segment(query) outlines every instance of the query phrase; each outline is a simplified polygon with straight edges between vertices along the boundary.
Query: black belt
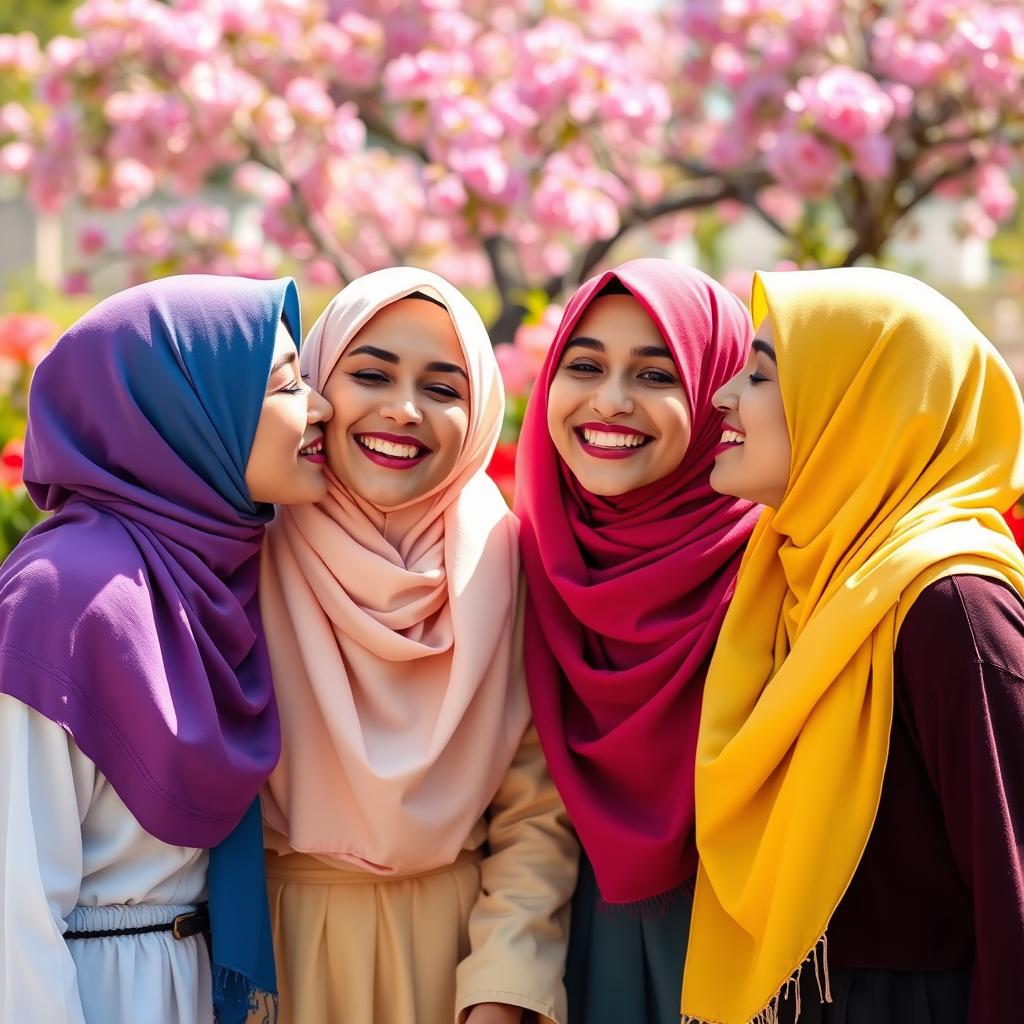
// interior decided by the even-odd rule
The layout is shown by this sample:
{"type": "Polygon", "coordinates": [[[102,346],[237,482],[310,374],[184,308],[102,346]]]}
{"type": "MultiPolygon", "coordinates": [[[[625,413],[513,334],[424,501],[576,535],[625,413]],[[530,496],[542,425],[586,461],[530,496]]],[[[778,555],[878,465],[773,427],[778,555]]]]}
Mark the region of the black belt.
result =
{"type": "Polygon", "coordinates": [[[194,911],[178,915],[170,921],[153,925],[92,931],[69,931],[64,933],[64,939],[85,939],[135,935],[162,932],[171,932],[174,939],[181,940],[196,935],[209,932],[210,926],[208,910],[205,904],[194,911]]]}

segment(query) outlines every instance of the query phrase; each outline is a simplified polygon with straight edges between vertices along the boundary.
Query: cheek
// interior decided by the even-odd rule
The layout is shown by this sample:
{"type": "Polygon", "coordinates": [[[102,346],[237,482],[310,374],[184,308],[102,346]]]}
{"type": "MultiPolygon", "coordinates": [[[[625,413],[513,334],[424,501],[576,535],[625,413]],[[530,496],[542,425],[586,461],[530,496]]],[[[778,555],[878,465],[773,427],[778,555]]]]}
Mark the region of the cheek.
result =
{"type": "Polygon", "coordinates": [[[691,434],[691,421],[687,404],[682,398],[676,396],[666,397],[661,400],[650,404],[650,417],[657,426],[661,435],[668,443],[665,447],[667,456],[682,459],[689,445],[691,434]]]}
{"type": "Polygon", "coordinates": [[[336,384],[332,386],[330,382],[323,393],[324,397],[331,405],[334,411],[332,418],[323,426],[326,434],[339,436],[344,435],[353,424],[365,414],[365,398],[356,388],[342,384],[336,384]]]}
{"type": "Polygon", "coordinates": [[[449,407],[442,412],[440,416],[434,418],[434,431],[437,438],[442,447],[443,461],[446,465],[453,465],[461,453],[468,433],[469,421],[468,411],[464,408],[458,407],[449,407]]]}
{"type": "Polygon", "coordinates": [[[567,420],[579,405],[579,388],[573,386],[573,382],[567,381],[563,378],[556,375],[549,390],[547,409],[547,423],[549,431],[553,436],[564,430],[567,420]]]}

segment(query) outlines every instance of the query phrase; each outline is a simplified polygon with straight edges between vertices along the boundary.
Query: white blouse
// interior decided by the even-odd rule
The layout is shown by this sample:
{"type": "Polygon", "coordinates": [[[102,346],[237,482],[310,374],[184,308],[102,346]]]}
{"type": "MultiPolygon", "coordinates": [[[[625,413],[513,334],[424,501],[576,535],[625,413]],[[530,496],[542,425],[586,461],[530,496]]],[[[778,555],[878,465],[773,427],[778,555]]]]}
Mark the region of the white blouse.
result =
{"type": "Polygon", "coordinates": [[[211,969],[205,941],[201,935],[175,941],[170,932],[64,941],[64,932],[133,927],[165,922],[206,899],[208,851],[170,846],[147,834],[105,778],[62,728],[10,696],[0,694],[0,929],[0,1024],[213,1024],[211,969]]]}

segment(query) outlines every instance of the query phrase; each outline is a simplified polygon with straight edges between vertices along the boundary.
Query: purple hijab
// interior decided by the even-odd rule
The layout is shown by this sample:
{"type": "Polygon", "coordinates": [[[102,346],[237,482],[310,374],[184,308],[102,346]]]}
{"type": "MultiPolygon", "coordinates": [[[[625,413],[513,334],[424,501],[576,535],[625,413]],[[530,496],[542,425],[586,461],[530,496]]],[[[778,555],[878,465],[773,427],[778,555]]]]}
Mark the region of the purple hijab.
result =
{"type": "Polygon", "coordinates": [[[38,367],[30,393],[25,479],[34,502],[55,513],[22,541],[0,569],[0,689],[61,725],[99,768],[146,831],[168,844],[207,849],[223,841],[245,815],[280,754],[279,726],[256,596],[259,546],[273,508],[251,502],[243,479],[265,392],[278,323],[283,319],[298,338],[299,314],[295,284],[185,275],[129,289],[104,301],[71,328],[38,367]]]}

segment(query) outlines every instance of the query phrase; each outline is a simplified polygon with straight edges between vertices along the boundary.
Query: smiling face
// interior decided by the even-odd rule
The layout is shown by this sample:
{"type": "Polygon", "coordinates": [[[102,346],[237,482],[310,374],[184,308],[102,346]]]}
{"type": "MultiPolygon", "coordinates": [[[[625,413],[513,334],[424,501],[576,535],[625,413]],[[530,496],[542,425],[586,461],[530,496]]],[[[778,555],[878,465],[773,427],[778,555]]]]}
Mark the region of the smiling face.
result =
{"type": "Polygon", "coordinates": [[[718,448],[710,482],[716,491],[776,508],[781,504],[789,483],[791,451],[789,432],[783,404],[774,349],[774,337],[770,320],[766,319],[759,330],[744,368],[714,394],[713,403],[724,415],[722,440],[718,448]]]}
{"type": "Polygon", "coordinates": [[[688,447],[691,430],[691,413],[677,366],[659,330],[633,296],[614,294],[598,297],[589,304],[564,349],[548,395],[548,431],[561,457],[582,486],[595,495],[612,496],[624,494],[667,476],[680,465],[688,447]]]}
{"type": "Polygon", "coordinates": [[[299,374],[296,344],[282,321],[278,327],[264,402],[246,468],[245,479],[252,500],[257,503],[296,504],[315,502],[324,497],[327,485],[324,473],[323,434],[320,425],[330,420],[332,413],[329,403],[304,383],[299,374]]]}
{"type": "Polygon", "coordinates": [[[346,488],[381,509],[394,508],[420,498],[441,484],[451,473],[461,453],[469,428],[470,390],[466,362],[456,330],[447,310],[423,298],[404,298],[376,313],[346,347],[326,382],[324,393],[337,411],[328,429],[326,450],[329,466],[346,488]]]}

